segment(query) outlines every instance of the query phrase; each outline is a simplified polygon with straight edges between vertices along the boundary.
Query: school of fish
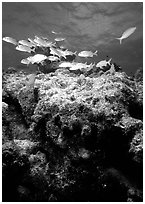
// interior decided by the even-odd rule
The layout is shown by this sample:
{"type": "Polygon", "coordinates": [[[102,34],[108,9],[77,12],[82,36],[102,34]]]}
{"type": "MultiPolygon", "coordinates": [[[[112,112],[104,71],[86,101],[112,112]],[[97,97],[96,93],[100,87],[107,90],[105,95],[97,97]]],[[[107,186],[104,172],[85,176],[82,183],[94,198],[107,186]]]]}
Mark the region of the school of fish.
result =
{"type": "MultiPolygon", "coordinates": [[[[78,51],[73,52],[68,50],[63,44],[59,45],[60,41],[61,43],[67,40],[63,37],[55,37],[61,34],[61,32],[50,31],[56,36],[54,36],[54,41],[48,39],[48,37],[36,36],[33,38],[35,39],[29,38],[26,40],[20,40],[18,41],[11,37],[3,37],[3,41],[10,43],[16,46],[15,49],[19,51],[29,53],[33,55],[21,60],[21,63],[27,65],[27,66],[31,64],[43,65],[43,63],[48,61],[51,63],[56,62],[60,63],[58,65],[59,68],[69,68],[69,70],[79,70],[77,69],[84,70],[91,70],[95,66],[98,68],[103,69],[103,67],[109,65],[111,66],[111,61],[112,59],[107,60],[109,61],[103,60],[101,61],[96,64],[92,63],[88,65],[87,62],[83,63],[73,61],[69,62],[66,60],[68,55],[69,56],[73,56],[81,58],[93,58],[94,56],[98,57],[98,51],[96,50],[95,52],[89,51],[81,51],[77,54],[78,51]]],[[[120,44],[122,44],[122,40],[127,38],[135,32],[136,28],[137,27],[131,27],[124,31],[121,37],[115,39],[120,40],[120,44]]]]}

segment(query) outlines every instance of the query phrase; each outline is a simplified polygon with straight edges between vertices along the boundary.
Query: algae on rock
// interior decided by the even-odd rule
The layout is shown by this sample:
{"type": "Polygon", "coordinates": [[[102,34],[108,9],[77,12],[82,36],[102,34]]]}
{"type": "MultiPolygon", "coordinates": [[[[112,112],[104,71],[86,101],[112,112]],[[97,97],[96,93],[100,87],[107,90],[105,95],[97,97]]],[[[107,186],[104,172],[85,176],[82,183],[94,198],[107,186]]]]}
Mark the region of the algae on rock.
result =
{"type": "Polygon", "coordinates": [[[3,146],[3,172],[4,176],[3,187],[4,191],[3,201],[32,201],[30,202],[44,201],[71,202],[92,201],[96,202],[103,201],[113,201],[117,202],[134,201],[142,201],[142,160],[143,144],[142,140],[143,136],[142,97],[142,87],[137,85],[138,82],[131,79],[123,72],[108,73],[107,76],[104,72],[101,76],[93,76],[77,75],[66,70],[58,69],[53,73],[36,75],[35,85],[29,90],[27,90],[24,82],[26,78],[25,74],[7,74],[4,86],[5,91],[9,93],[4,95],[3,112],[4,123],[3,130],[4,143],[3,146]],[[15,171],[10,172],[10,166],[19,170],[24,165],[24,170],[19,172],[19,180],[13,184],[6,191],[8,183],[5,174],[13,182],[16,177],[15,171]],[[17,116],[15,120],[15,132],[13,129],[14,120],[11,116],[11,109],[13,105],[13,113],[17,116]],[[18,103],[21,108],[19,116],[16,107],[18,103]],[[17,103],[8,103],[12,97],[17,103]],[[12,186],[15,197],[10,196],[12,186]],[[23,134],[17,130],[23,126],[23,134]],[[137,107],[138,111],[133,111],[133,107],[137,107]],[[9,131],[5,132],[8,126],[9,131]],[[24,120],[18,120],[22,117],[24,120]],[[27,125],[23,125],[24,121],[27,125]]]}

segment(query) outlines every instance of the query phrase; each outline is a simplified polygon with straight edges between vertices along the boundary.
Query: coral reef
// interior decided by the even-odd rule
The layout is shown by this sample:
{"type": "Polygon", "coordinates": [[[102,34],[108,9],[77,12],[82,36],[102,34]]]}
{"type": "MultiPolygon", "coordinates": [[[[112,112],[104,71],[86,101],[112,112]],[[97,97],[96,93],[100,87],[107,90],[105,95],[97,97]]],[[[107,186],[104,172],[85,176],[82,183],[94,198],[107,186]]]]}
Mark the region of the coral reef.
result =
{"type": "Polygon", "coordinates": [[[143,186],[143,111],[143,90],[142,83],[128,76],[123,72],[116,70],[112,72],[103,72],[100,74],[96,71],[85,74],[72,72],[66,69],[58,69],[50,74],[37,74],[33,83],[29,88],[26,83],[28,75],[24,73],[13,72],[5,73],[3,77],[3,103],[2,108],[3,112],[3,201],[38,202],[67,202],[103,202],[123,202],[130,201],[134,202],[143,200],[142,190],[143,186]]]}

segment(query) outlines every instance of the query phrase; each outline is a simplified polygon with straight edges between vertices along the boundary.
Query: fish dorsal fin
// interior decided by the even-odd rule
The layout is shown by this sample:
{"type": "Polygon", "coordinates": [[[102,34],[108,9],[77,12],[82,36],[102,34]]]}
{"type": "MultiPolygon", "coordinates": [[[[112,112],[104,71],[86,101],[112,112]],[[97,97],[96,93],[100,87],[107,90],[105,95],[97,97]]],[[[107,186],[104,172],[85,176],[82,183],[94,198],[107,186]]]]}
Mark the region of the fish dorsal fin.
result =
{"type": "Polygon", "coordinates": [[[110,63],[112,59],[111,57],[107,62],[110,63]]]}

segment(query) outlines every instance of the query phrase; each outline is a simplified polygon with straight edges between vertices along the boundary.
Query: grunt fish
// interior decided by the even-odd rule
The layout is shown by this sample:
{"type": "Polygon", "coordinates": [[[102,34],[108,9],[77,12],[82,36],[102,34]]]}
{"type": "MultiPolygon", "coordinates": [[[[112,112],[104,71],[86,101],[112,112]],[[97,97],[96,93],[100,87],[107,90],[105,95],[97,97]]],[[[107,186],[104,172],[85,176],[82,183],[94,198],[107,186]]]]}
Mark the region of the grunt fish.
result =
{"type": "Polygon", "coordinates": [[[35,44],[26,40],[21,40],[17,42],[19,43],[19,44],[30,47],[35,47],[36,45],[37,44],[33,45],[35,44]]]}
{"type": "Polygon", "coordinates": [[[54,56],[51,56],[47,57],[48,60],[53,61],[58,61],[60,59],[58,57],[54,56]]]}
{"type": "Polygon", "coordinates": [[[37,63],[38,64],[45,60],[46,58],[47,60],[47,56],[46,56],[42,54],[36,54],[36,55],[28,57],[27,59],[31,62],[31,64],[37,63]]]}
{"type": "Polygon", "coordinates": [[[61,64],[59,64],[59,67],[62,68],[71,67],[72,65],[72,63],[68,62],[61,62],[61,64]]]}
{"type": "Polygon", "coordinates": [[[132,27],[128,29],[122,34],[123,35],[119,38],[115,38],[118,39],[120,42],[121,45],[122,41],[122,40],[127,38],[132,34],[135,32],[136,28],[137,27],[132,27]]]}
{"type": "Polygon", "coordinates": [[[87,69],[85,70],[90,71],[92,68],[93,70],[94,65],[95,67],[95,61],[92,65],[92,63],[88,65],[87,64],[87,69]]]}
{"type": "Polygon", "coordinates": [[[62,45],[58,46],[63,50],[66,50],[66,46],[62,45]]]}
{"type": "Polygon", "coordinates": [[[76,55],[77,51],[74,52],[66,50],[64,51],[62,51],[65,56],[70,55],[76,55]]]}
{"type": "Polygon", "coordinates": [[[52,33],[58,35],[56,34],[61,34],[61,32],[58,33],[54,31],[51,31],[52,33]]]}
{"type": "Polygon", "coordinates": [[[59,42],[60,41],[64,41],[66,39],[64,38],[55,38],[55,41],[59,42]]]}
{"type": "Polygon", "coordinates": [[[21,62],[22,64],[29,65],[30,63],[30,61],[26,58],[27,59],[22,59],[21,62]]]}
{"type": "Polygon", "coordinates": [[[69,70],[77,70],[82,68],[81,63],[75,63],[77,64],[72,64],[72,65],[69,70]]]}
{"type": "Polygon", "coordinates": [[[30,38],[28,38],[28,41],[32,43],[36,46],[37,44],[35,41],[30,38]]]}
{"type": "Polygon", "coordinates": [[[61,51],[54,48],[55,47],[50,47],[50,53],[53,55],[57,55],[57,56],[66,58],[66,57],[61,51]]]}
{"type": "Polygon", "coordinates": [[[87,62],[85,63],[80,63],[75,62],[71,63],[71,66],[69,70],[76,70],[81,69],[79,70],[87,68],[87,62]]]}
{"type": "Polygon", "coordinates": [[[97,55],[97,49],[94,53],[91,51],[82,51],[77,55],[80,57],[87,57],[85,58],[89,57],[93,57],[93,55],[97,55]]]}
{"type": "Polygon", "coordinates": [[[19,43],[13,38],[9,37],[3,37],[3,39],[2,37],[3,41],[16,45],[19,43]]]}
{"type": "Polygon", "coordinates": [[[43,39],[37,36],[35,36],[34,42],[38,44],[38,46],[46,47],[50,47],[54,45],[54,43],[50,41],[46,40],[43,39]]]}
{"type": "Polygon", "coordinates": [[[42,39],[48,41],[48,38],[46,37],[41,37],[42,39]]]}
{"type": "Polygon", "coordinates": [[[45,47],[47,47],[46,41],[40,38],[35,36],[34,42],[38,44],[37,45],[45,47]]]}
{"type": "Polygon", "coordinates": [[[22,45],[18,45],[15,49],[19,51],[31,53],[31,52],[35,52],[35,48],[31,49],[30,47],[22,45]]]}
{"type": "Polygon", "coordinates": [[[101,69],[106,66],[109,65],[111,65],[111,61],[112,59],[111,57],[108,61],[104,60],[103,60],[98,63],[97,63],[96,67],[100,68],[101,69]]]}

